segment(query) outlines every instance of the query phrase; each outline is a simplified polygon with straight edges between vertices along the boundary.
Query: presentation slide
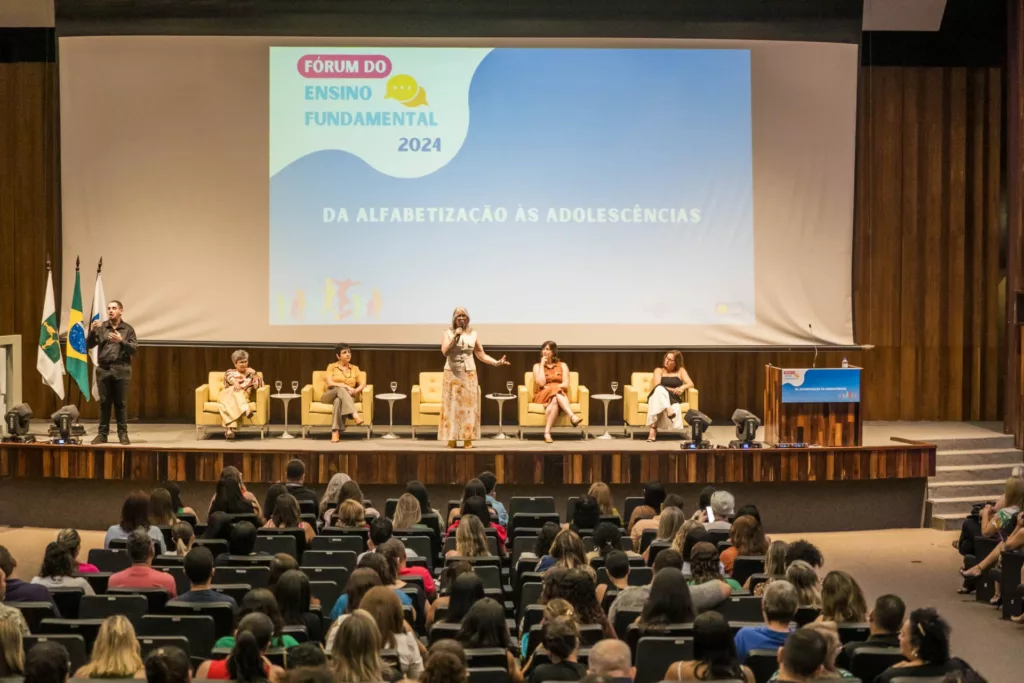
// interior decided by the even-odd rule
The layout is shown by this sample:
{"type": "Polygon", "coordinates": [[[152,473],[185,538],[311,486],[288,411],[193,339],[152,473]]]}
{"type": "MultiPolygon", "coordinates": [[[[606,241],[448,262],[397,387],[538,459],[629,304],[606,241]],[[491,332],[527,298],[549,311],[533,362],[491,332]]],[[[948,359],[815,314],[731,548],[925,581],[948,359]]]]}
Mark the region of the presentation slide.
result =
{"type": "Polygon", "coordinates": [[[316,48],[274,47],[270,51],[270,322],[275,325],[434,324],[455,301],[468,308],[476,320],[505,324],[637,324],[746,325],[755,322],[753,195],[749,50],[492,48],[316,48]],[[707,296],[686,296],[682,274],[700,283],[707,296]],[[335,254],[369,254],[384,248],[389,252],[383,263],[335,254]]]}
{"type": "MultiPolygon", "coordinates": [[[[76,36],[59,38],[62,246],[65,265],[81,257],[85,287],[102,256],[105,293],[124,302],[126,318],[146,343],[437,346],[456,306],[466,306],[488,347],[536,347],[549,338],[564,347],[654,348],[852,344],[851,290],[858,48],[851,44],[736,40],[493,38],[464,39],[222,36],[76,36]]],[[[60,276],[63,300],[69,301],[75,270],[65,267],[60,276]]]]}

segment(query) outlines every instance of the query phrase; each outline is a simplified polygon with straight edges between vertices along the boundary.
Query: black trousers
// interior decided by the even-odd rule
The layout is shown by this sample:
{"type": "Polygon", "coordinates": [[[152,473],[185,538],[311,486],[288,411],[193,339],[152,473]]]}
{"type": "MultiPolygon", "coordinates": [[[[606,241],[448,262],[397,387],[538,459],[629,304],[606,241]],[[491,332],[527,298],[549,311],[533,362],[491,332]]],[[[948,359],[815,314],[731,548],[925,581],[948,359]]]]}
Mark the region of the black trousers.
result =
{"type": "Polygon", "coordinates": [[[131,366],[114,366],[109,368],[97,368],[96,374],[100,403],[100,419],[98,433],[104,436],[109,435],[111,408],[114,408],[118,435],[127,434],[127,412],[126,403],[131,377],[131,366]]]}

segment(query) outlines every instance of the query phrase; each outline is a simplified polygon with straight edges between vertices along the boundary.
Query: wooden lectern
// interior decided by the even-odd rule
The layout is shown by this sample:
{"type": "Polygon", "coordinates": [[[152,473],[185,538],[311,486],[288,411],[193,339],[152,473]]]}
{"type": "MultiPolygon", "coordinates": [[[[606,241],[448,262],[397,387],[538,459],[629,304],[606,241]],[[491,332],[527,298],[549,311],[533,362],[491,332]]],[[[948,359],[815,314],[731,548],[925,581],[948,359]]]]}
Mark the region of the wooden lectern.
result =
{"type": "Polygon", "coordinates": [[[765,442],[769,445],[799,443],[827,447],[862,446],[862,425],[860,399],[860,367],[834,368],[791,369],[775,367],[769,364],[766,368],[764,407],[765,442]]]}

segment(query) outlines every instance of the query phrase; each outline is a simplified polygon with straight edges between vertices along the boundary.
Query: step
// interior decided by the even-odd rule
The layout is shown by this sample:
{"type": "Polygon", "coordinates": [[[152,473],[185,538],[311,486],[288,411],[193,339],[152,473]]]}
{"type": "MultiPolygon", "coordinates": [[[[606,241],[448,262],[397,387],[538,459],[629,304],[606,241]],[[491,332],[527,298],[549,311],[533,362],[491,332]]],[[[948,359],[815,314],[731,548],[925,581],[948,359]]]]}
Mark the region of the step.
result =
{"type": "Polygon", "coordinates": [[[989,495],[979,496],[975,495],[943,497],[929,497],[928,502],[932,508],[932,517],[944,514],[959,514],[964,517],[969,513],[973,504],[978,503],[989,503],[994,501],[998,497],[999,493],[993,495],[989,495]]]}
{"type": "Polygon", "coordinates": [[[983,436],[979,437],[940,439],[928,439],[927,442],[935,445],[938,450],[994,449],[1011,449],[1015,448],[1013,435],[995,434],[989,437],[983,436]]]}
{"type": "Polygon", "coordinates": [[[1005,479],[1011,477],[1021,465],[1013,463],[986,463],[984,464],[949,465],[941,465],[936,467],[936,475],[929,478],[929,486],[938,483],[957,481],[976,481],[980,480],[1005,479]]]}
{"type": "Polygon", "coordinates": [[[930,498],[958,498],[966,496],[973,497],[981,500],[998,498],[1002,494],[1006,479],[960,480],[942,482],[929,479],[928,486],[928,493],[930,498]]]}
{"type": "Polygon", "coordinates": [[[930,528],[942,531],[951,531],[960,529],[967,513],[943,513],[941,514],[933,514],[931,518],[930,528]]]}
{"type": "Polygon", "coordinates": [[[997,448],[995,449],[976,449],[949,451],[938,451],[936,455],[937,465],[959,465],[1004,463],[1019,464],[1024,463],[1024,450],[997,448]]]}

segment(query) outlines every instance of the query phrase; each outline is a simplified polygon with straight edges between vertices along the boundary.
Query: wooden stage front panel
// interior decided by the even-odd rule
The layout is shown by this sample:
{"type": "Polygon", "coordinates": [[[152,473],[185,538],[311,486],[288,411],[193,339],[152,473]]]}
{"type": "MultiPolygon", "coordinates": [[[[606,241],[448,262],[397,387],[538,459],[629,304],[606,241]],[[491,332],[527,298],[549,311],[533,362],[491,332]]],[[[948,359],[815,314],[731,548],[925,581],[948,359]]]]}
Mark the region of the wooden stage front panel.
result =
{"type": "Polygon", "coordinates": [[[680,450],[675,444],[660,450],[630,450],[626,442],[623,446],[574,452],[571,445],[561,449],[471,450],[340,452],[336,449],[321,452],[280,450],[220,451],[205,449],[155,449],[142,446],[120,447],[64,446],[0,443],[0,476],[12,478],[53,478],[153,482],[166,480],[215,482],[222,468],[232,464],[240,470],[246,482],[282,482],[287,461],[296,457],[307,464],[307,483],[324,486],[335,473],[344,472],[361,484],[398,484],[415,479],[428,484],[462,484],[486,469],[495,472],[501,484],[587,484],[598,481],[614,484],[635,484],[655,479],[667,483],[733,483],[847,481],[922,478],[935,475],[935,446],[921,442],[857,448],[680,450]]]}

